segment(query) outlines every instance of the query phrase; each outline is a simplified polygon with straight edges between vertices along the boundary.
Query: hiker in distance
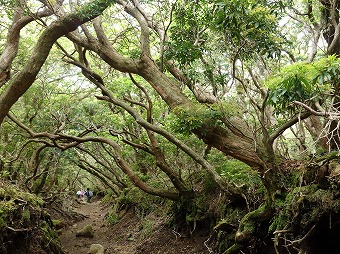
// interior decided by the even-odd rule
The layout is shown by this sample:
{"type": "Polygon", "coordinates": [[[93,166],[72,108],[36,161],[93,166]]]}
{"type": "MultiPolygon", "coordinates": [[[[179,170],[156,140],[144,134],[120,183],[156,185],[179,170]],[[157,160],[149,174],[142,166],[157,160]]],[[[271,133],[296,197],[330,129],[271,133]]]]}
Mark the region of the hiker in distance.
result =
{"type": "Polygon", "coordinates": [[[91,188],[87,188],[87,192],[86,190],[85,195],[87,197],[87,201],[89,204],[93,195],[93,192],[89,189],[91,188]]]}

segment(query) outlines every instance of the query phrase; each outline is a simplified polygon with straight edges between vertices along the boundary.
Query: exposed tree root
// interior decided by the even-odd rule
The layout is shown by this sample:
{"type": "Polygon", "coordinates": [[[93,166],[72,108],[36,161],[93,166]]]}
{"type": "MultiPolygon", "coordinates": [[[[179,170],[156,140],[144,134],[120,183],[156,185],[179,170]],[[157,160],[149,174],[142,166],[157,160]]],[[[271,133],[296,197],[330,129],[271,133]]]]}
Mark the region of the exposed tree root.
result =
{"type": "Polygon", "coordinates": [[[246,243],[250,241],[254,236],[259,225],[260,224],[271,219],[273,214],[273,209],[267,206],[268,205],[264,205],[255,210],[251,212],[250,212],[243,217],[239,225],[239,227],[236,233],[235,237],[235,241],[240,244],[246,243]]]}
{"type": "Polygon", "coordinates": [[[242,247],[243,246],[239,244],[235,244],[233,245],[224,252],[222,253],[225,254],[232,254],[237,252],[238,254],[241,249],[242,247]]]}

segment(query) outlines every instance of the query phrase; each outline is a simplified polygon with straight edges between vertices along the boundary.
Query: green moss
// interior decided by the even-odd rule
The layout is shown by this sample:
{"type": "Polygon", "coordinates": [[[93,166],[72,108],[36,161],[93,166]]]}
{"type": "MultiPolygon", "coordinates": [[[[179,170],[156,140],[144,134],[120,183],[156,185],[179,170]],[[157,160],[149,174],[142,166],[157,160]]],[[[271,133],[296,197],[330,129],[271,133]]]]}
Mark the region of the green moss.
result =
{"type": "Polygon", "coordinates": [[[18,192],[17,189],[16,189],[13,187],[8,187],[10,188],[6,188],[5,193],[5,195],[7,195],[12,198],[12,199],[16,197],[18,192]]]}
{"type": "Polygon", "coordinates": [[[42,207],[44,203],[43,199],[40,197],[36,195],[26,192],[22,192],[17,195],[18,197],[31,203],[32,203],[33,206],[37,206],[42,207]]]}
{"type": "Polygon", "coordinates": [[[8,201],[18,199],[23,200],[30,203],[34,206],[43,206],[44,202],[40,197],[34,194],[28,193],[29,192],[24,192],[19,190],[15,187],[11,186],[6,186],[6,188],[0,188],[0,200],[4,201],[8,201]]]}
{"type": "Polygon", "coordinates": [[[113,192],[109,190],[102,199],[101,202],[107,204],[112,203],[113,201],[114,194],[113,192]]]}
{"type": "Polygon", "coordinates": [[[154,231],[153,222],[151,220],[147,219],[144,218],[142,221],[140,231],[142,238],[144,239],[150,236],[154,231]]]}
{"type": "Polygon", "coordinates": [[[23,224],[24,223],[25,224],[30,222],[30,219],[31,215],[29,209],[24,209],[22,212],[22,216],[21,220],[23,224]]]}
{"type": "Polygon", "coordinates": [[[6,194],[5,189],[1,188],[0,188],[0,200],[4,200],[5,196],[5,192],[6,194]]]}
{"type": "Polygon", "coordinates": [[[11,200],[9,201],[0,201],[0,207],[1,205],[0,213],[0,217],[5,221],[9,221],[12,216],[15,209],[15,205],[13,201],[11,200]]]}
{"type": "Polygon", "coordinates": [[[306,197],[308,201],[315,203],[317,203],[324,209],[331,210],[336,212],[340,210],[340,200],[336,198],[335,197],[333,192],[329,190],[318,189],[318,190],[312,193],[306,197]]]}
{"type": "Polygon", "coordinates": [[[257,209],[246,214],[242,219],[239,225],[238,231],[236,233],[235,238],[236,242],[240,243],[243,242],[248,242],[254,235],[256,230],[260,224],[266,221],[271,217],[273,212],[271,207],[270,207],[266,204],[263,205],[257,209]]]}
{"type": "Polygon", "coordinates": [[[287,216],[287,214],[281,214],[278,216],[274,217],[271,224],[270,225],[268,231],[271,232],[271,233],[276,231],[277,230],[284,229],[286,225],[288,225],[290,221],[290,217],[292,216],[287,216]]]}
{"type": "Polygon", "coordinates": [[[139,212],[141,216],[145,216],[146,215],[155,209],[159,204],[163,202],[163,201],[160,197],[149,195],[145,195],[139,188],[135,187],[131,188],[126,188],[122,193],[115,201],[115,205],[114,207],[115,211],[119,211],[122,207],[127,207],[134,206],[139,212]]]}
{"type": "Polygon", "coordinates": [[[46,221],[42,221],[41,225],[41,229],[43,230],[45,236],[49,239],[57,239],[59,237],[57,232],[52,229],[46,221]]]}
{"type": "Polygon", "coordinates": [[[223,254],[227,254],[238,253],[238,252],[241,248],[242,246],[238,244],[235,244],[233,245],[224,252],[223,253],[223,254]]]}
{"type": "Polygon", "coordinates": [[[62,225],[62,221],[60,220],[52,220],[53,227],[55,228],[59,226],[61,223],[62,225]]]}
{"type": "Polygon", "coordinates": [[[117,224],[119,220],[119,216],[117,214],[114,210],[111,210],[106,217],[108,223],[112,225],[113,225],[117,224]]]}
{"type": "Polygon", "coordinates": [[[241,231],[251,234],[254,232],[255,232],[256,227],[255,223],[251,221],[247,221],[247,222],[243,224],[243,230],[241,231]]]}
{"type": "Polygon", "coordinates": [[[6,227],[7,226],[7,222],[2,218],[1,213],[1,209],[0,211],[0,230],[6,227]]]}
{"type": "MultiPolygon", "coordinates": [[[[44,210],[42,209],[43,201],[41,198],[33,194],[21,191],[17,187],[0,181],[1,186],[0,189],[0,235],[4,232],[4,228],[8,225],[16,229],[34,230],[34,235],[32,235],[32,241],[23,241],[22,247],[28,250],[28,252],[32,253],[31,249],[37,250],[41,248],[44,249],[55,248],[56,244],[53,240],[58,239],[58,234],[51,227],[48,223],[49,217],[44,215],[44,210]]],[[[14,232],[10,237],[23,237],[18,233],[14,232]]],[[[3,244],[2,250],[6,250],[9,245],[3,244]]]]}
{"type": "Polygon", "coordinates": [[[293,188],[290,193],[286,195],[285,199],[276,199],[274,203],[277,212],[270,225],[269,232],[273,232],[277,230],[288,229],[294,226],[299,227],[301,231],[304,229],[308,230],[312,224],[314,224],[325,214],[329,214],[330,212],[339,213],[340,209],[340,200],[336,197],[339,195],[332,190],[319,189],[317,184],[293,188]]]}

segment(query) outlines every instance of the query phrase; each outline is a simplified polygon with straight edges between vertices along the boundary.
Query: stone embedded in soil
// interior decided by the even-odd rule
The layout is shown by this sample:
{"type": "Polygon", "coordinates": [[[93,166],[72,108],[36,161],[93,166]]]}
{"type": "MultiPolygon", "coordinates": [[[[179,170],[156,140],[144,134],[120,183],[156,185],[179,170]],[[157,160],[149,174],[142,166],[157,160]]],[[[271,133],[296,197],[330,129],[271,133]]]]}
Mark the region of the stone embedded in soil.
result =
{"type": "Polygon", "coordinates": [[[91,244],[90,249],[87,253],[88,254],[104,254],[104,247],[100,244],[91,244]]]}
{"type": "Polygon", "coordinates": [[[82,229],[77,231],[76,234],[77,237],[87,237],[92,238],[94,237],[94,233],[93,230],[92,225],[88,225],[90,224],[87,225],[83,228],[82,229]]]}

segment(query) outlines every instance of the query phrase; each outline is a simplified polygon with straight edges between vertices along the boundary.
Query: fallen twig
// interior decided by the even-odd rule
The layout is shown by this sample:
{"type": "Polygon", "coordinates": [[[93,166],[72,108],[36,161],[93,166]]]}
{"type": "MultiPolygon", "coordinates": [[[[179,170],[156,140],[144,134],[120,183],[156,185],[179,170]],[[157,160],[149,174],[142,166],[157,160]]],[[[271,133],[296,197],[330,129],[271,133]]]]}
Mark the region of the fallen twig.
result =
{"type": "Polygon", "coordinates": [[[31,231],[31,229],[29,228],[18,228],[20,229],[13,228],[9,226],[7,226],[7,230],[8,229],[14,232],[24,232],[31,231]]]}

